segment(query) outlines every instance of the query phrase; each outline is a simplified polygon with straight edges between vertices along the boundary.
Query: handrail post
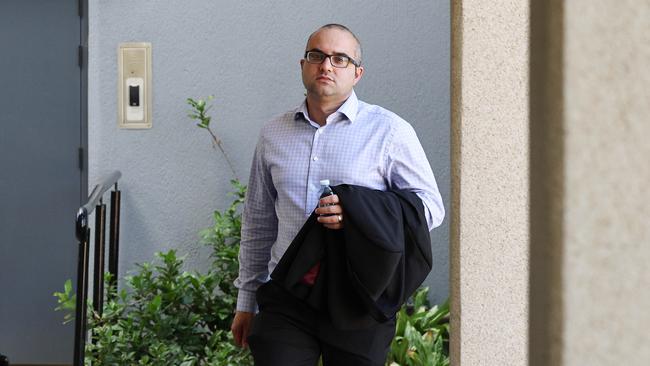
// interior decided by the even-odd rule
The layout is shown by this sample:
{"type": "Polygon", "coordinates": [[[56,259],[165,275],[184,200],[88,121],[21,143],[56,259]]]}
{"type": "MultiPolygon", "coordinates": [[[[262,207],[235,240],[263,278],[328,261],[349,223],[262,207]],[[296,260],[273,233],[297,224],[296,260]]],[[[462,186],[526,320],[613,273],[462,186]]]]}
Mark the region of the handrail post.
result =
{"type": "Polygon", "coordinates": [[[115,183],[114,189],[111,193],[109,241],[109,257],[108,262],[109,272],[112,274],[110,286],[115,288],[117,291],[117,279],[119,255],[119,239],[120,217],[120,211],[121,195],[118,189],[117,183],[115,183]]]}
{"type": "Polygon", "coordinates": [[[83,227],[83,232],[78,231],[77,233],[80,238],[78,258],[77,279],[76,304],[75,313],[75,333],[74,356],[73,362],[75,366],[84,366],[84,359],[86,339],[87,310],[86,306],[87,300],[88,262],[89,254],[88,250],[90,235],[90,229],[83,227]]]}
{"type": "Polygon", "coordinates": [[[95,237],[94,260],[94,271],[93,294],[93,306],[96,313],[100,315],[102,314],[104,293],[104,273],[105,237],[106,206],[101,199],[100,204],[96,206],[95,221],[95,237]]]}

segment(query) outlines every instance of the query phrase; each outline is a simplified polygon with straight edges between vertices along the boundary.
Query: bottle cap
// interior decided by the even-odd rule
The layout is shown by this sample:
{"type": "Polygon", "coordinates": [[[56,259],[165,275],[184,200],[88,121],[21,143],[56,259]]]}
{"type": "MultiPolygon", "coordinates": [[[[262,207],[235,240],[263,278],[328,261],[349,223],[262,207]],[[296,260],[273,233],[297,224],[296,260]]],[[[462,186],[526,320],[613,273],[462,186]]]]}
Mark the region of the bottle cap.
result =
{"type": "Polygon", "coordinates": [[[327,180],[320,180],[320,185],[323,186],[328,186],[330,185],[330,181],[326,179],[327,180]]]}

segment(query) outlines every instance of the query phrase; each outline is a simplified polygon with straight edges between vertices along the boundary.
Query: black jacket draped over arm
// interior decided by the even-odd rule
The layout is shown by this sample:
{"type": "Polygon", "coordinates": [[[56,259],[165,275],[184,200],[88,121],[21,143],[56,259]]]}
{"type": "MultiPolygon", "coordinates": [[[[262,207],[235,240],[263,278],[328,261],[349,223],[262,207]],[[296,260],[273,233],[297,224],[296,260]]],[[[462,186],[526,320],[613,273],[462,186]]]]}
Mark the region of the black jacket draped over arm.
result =
{"type": "Polygon", "coordinates": [[[272,280],[328,317],[336,328],[343,329],[359,329],[368,327],[392,318],[408,298],[422,283],[431,269],[432,263],[429,233],[422,202],[416,194],[402,190],[380,191],[353,185],[333,186],[333,191],[337,194],[344,211],[344,227],[341,231],[327,229],[317,222],[315,212],[311,215],[296,236],[271,275],[272,280]],[[299,281],[319,260],[321,264],[318,276],[313,286],[309,287],[299,281]]]}

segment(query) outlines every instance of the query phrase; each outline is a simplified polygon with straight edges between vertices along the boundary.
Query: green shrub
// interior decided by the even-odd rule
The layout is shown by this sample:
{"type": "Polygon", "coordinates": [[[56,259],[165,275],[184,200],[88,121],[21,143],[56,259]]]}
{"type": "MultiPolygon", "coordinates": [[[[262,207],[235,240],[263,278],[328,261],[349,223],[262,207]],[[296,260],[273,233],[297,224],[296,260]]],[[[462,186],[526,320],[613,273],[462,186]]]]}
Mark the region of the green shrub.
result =
{"type": "MultiPolygon", "coordinates": [[[[183,259],[178,257],[175,250],[156,254],[157,260],[151,263],[139,264],[135,273],[124,278],[129,291],[122,289],[118,294],[111,285],[110,273],[106,277],[107,297],[101,315],[93,311],[91,303],[88,307],[89,316],[88,323],[92,341],[86,344],[85,363],[95,365],[147,365],[192,366],[196,365],[233,366],[253,365],[249,350],[234,346],[230,330],[236,299],[237,291],[233,284],[238,272],[238,254],[240,237],[241,215],[238,208],[243,201],[246,188],[237,181],[233,181],[235,200],[225,212],[214,211],[214,226],[202,232],[203,242],[212,248],[212,268],[205,274],[183,271],[183,259]]],[[[59,302],[58,310],[74,311],[74,295],[69,281],[65,284],[63,293],[54,293],[59,302]]],[[[66,314],[66,322],[71,320],[70,314],[66,314]]]]}
{"type": "Polygon", "coordinates": [[[408,303],[403,306],[397,315],[396,331],[386,363],[387,366],[449,366],[449,353],[448,349],[449,339],[449,300],[439,306],[430,307],[427,298],[428,288],[424,287],[417,290],[412,299],[412,303],[408,303]]]}

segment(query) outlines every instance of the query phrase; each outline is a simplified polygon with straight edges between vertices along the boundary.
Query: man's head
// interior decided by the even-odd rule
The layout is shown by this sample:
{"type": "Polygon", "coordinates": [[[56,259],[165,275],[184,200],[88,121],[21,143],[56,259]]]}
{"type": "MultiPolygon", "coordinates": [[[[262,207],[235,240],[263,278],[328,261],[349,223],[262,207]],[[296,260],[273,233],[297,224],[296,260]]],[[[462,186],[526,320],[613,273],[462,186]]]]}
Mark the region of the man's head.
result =
{"type": "Polygon", "coordinates": [[[324,29],[337,29],[344,32],[347,32],[354,40],[356,42],[355,53],[351,55],[354,59],[356,61],[361,65],[362,53],[362,49],[360,41],[357,37],[350,29],[343,25],[334,23],[330,23],[322,26],[312,33],[309,37],[307,41],[307,46],[306,50],[308,50],[310,40],[316,33],[324,29]]]}
{"type": "Polygon", "coordinates": [[[357,38],[347,27],[337,24],[327,24],[311,34],[307,42],[305,57],[301,61],[303,84],[307,90],[308,96],[317,99],[339,101],[345,100],[350,94],[354,85],[360,80],[364,70],[361,64],[361,45],[357,38]]]}

